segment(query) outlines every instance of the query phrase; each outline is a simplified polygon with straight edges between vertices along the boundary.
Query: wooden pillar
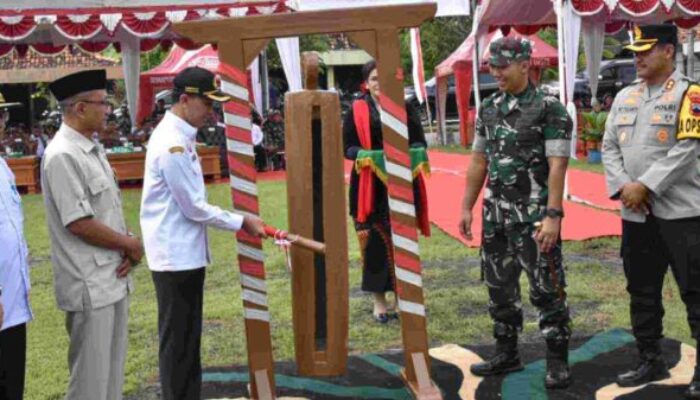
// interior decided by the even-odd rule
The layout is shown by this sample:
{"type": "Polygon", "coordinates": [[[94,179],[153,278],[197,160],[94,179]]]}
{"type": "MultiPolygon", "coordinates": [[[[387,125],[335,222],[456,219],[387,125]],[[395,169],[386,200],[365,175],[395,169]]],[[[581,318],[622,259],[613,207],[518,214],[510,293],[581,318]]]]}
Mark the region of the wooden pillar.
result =
{"type": "MultiPolygon", "coordinates": [[[[234,98],[229,102],[225,103],[224,110],[232,200],[236,211],[245,215],[259,216],[259,206],[257,181],[251,132],[250,108],[248,104],[247,65],[242,40],[219,41],[218,51],[220,62],[221,89],[234,98]]],[[[250,236],[241,229],[236,235],[238,246],[238,259],[242,292],[250,378],[250,396],[254,399],[273,399],[275,391],[274,373],[268,304],[263,251],[261,239],[250,236]]]]}
{"type": "Polygon", "coordinates": [[[398,306],[401,317],[402,334],[405,356],[405,367],[402,374],[412,392],[418,398],[440,398],[439,389],[430,381],[430,362],[422,281],[422,270],[419,252],[416,224],[415,201],[412,188],[412,174],[409,153],[407,118],[403,93],[404,72],[401,67],[400,56],[400,47],[397,28],[386,28],[376,31],[376,55],[379,83],[381,89],[380,102],[382,110],[381,116],[385,161],[388,179],[388,190],[390,214],[398,306]]]}
{"type": "Polygon", "coordinates": [[[287,94],[285,98],[285,118],[286,134],[288,210],[290,231],[327,243],[325,256],[297,247],[291,247],[293,271],[293,313],[296,357],[298,370],[301,375],[326,376],[339,375],[345,373],[347,360],[348,311],[348,255],[342,141],[340,122],[340,103],[336,93],[306,90],[287,94]]]}

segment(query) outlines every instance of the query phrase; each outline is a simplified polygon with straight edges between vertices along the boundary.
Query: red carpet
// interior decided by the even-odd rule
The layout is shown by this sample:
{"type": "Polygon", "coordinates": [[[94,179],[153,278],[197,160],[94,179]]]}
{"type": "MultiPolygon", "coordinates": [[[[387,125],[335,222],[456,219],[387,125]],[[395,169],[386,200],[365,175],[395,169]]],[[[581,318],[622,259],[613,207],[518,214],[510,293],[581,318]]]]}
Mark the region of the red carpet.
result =
{"type": "MultiPolygon", "coordinates": [[[[466,172],[470,159],[469,155],[457,154],[448,154],[430,150],[429,154],[433,173],[428,182],[428,191],[430,206],[430,220],[444,231],[468,245],[476,248],[480,245],[481,223],[481,195],[473,211],[474,221],[472,227],[474,241],[468,242],[459,235],[458,224],[461,214],[461,203],[466,183],[466,172]]],[[[610,212],[596,210],[586,206],[567,201],[564,205],[565,213],[562,236],[564,240],[582,240],[607,236],[619,236],[621,232],[620,217],[610,212]]],[[[587,189],[587,193],[594,199],[606,197],[604,189],[605,185],[604,177],[599,174],[577,171],[570,175],[570,185],[587,189]],[[596,187],[603,191],[599,195],[595,191],[596,187]]]]}
{"type": "Polygon", "coordinates": [[[584,202],[594,207],[609,210],[620,210],[620,202],[616,201],[610,200],[607,194],[607,190],[605,180],[602,175],[597,173],[572,169],[569,169],[568,175],[569,179],[568,183],[570,195],[576,199],[584,202]]]}
{"type": "MultiPolygon", "coordinates": [[[[481,196],[474,209],[474,222],[472,228],[475,239],[469,243],[459,235],[458,224],[461,214],[461,203],[466,183],[466,172],[470,159],[469,155],[429,151],[432,173],[427,182],[431,222],[450,235],[468,245],[474,247],[480,246],[481,223],[481,196]]],[[[564,205],[565,213],[562,236],[564,240],[582,240],[600,237],[621,235],[621,224],[619,216],[611,212],[598,210],[584,205],[566,201],[564,205]]],[[[591,203],[600,208],[609,209],[620,208],[617,204],[607,198],[604,177],[600,174],[576,170],[569,170],[569,186],[572,195],[591,203]]],[[[284,171],[258,173],[258,181],[277,181],[287,179],[284,171]]],[[[347,183],[352,163],[345,160],[345,177],[347,183]]]]}

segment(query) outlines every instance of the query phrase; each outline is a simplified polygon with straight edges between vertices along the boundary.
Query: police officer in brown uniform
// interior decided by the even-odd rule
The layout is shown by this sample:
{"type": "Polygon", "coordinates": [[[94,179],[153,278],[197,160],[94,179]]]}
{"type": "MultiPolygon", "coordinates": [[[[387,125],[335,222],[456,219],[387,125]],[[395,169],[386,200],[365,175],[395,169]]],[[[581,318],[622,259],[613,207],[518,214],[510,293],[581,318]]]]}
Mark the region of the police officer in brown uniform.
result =
{"type": "MultiPolygon", "coordinates": [[[[603,156],[609,195],[622,202],[622,219],[623,231],[621,252],[630,300],[631,323],[641,360],[633,369],[618,376],[617,383],[626,388],[669,377],[668,368],[662,356],[659,342],[662,337],[662,320],[664,313],[662,302],[662,288],[665,274],[670,266],[687,309],[691,333],[696,340],[700,339],[700,173],[697,168],[700,151],[700,85],[690,81],[675,68],[674,61],[677,48],[677,28],[673,25],[648,25],[635,28],[635,41],[626,48],[635,52],[638,81],[618,94],[608,117],[603,144],[603,156]]],[[[694,377],[685,395],[689,398],[700,398],[700,371],[696,366],[694,377]]]]}

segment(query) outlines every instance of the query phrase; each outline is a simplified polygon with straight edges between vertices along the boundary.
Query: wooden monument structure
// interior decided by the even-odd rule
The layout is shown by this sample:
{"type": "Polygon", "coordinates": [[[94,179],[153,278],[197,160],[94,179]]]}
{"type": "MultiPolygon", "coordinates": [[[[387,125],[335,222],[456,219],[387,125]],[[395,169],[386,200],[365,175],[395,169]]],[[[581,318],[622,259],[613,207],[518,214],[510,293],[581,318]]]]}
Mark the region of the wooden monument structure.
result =
{"type": "Polygon", "coordinates": [[[325,253],[313,252],[297,247],[290,248],[293,268],[292,285],[292,301],[296,362],[299,374],[314,376],[341,376],[346,370],[348,350],[347,341],[349,326],[348,242],[347,237],[343,145],[340,101],[337,93],[317,90],[319,61],[316,53],[304,53],[302,61],[306,90],[285,94],[285,137],[287,160],[287,181],[289,228],[298,234],[325,243],[325,253]]]}
{"type": "MultiPolygon", "coordinates": [[[[409,152],[407,122],[403,94],[404,73],[400,65],[399,30],[418,26],[435,15],[436,4],[420,4],[292,13],[220,20],[184,22],[174,25],[175,32],[201,43],[217,43],[220,61],[221,89],[233,97],[224,107],[232,199],[237,212],[259,215],[258,194],[252,142],[246,68],[272,38],[345,32],[376,60],[381,92],[380,103],[394,255],[397,296],[405,355],[405,366],[402,375],[410,391],[419,399],[442,399],[440,391],[431,380],[426,321],[409,152]]],[[[240,272],[247,341],[251,399],[274,399],[275,389],[269,315],[265,280],[264,257],[261,240],[239,231],[237,235],[240,272]]],[[[300,372],[321,375],[337,374],[337,367],[348,356],[334,354],[338,348],[348,351],[343,342],[347,335],[347,312],[344,327],[328,329],[326,341],[319,352],[317,325],[309,315],[316,309],[313,298],[305,303],[294,300],[295,330],[302,330],[304,334],[296,336],[295,341],[300,372]]],[[[338,186],[336,174],[342,177],[342,170],[336,171],[334,156],[342,161],[342,151],[338,153],[338,140],[342,140],[337,124],[323,122],[336,108],[332,100],[311,92],[302,96],[311,111],[296,110],[290,117],[308,132],[313,132],[313,121],[320,121],[322,154],[320,161],[324,168],[322,179],[324,196],[345,197],[344,187],[338,186]]],[[[314,231],[313,218],[303,219],[303,215],[292,215],[314,203],[311,191],[312,169],[304,169],[312,164],[313,145],[311,139],[292,140],[287,145],[289,185],[299,185],[297,195],[290,195],[290,224],[306,235],[314,231]]],[[[327,242],[325,260],[327,270],[347,263],[347,239],[334,233],[334,222],[346,218],[345,211],[339,213],[330,208],[328,198],[314,215],[323,218],[323,233],[327,242]]],[[[311,274],[317,272],[313,254],[295,250],[294,260],[311,274]]],[[[315,281],[296,277],[293,284],[294,291],[314,287],[315,281]]],[[[334,303],[334,307],[348,307],[346,300],[334,303]]]]}

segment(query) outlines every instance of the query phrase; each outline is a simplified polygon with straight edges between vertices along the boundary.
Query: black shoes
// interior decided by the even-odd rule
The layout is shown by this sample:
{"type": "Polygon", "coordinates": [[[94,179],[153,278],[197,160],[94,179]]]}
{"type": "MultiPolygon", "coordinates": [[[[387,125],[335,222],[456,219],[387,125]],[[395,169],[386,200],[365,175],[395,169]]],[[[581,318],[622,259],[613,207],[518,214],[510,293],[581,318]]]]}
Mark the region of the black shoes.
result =
{"type": "Polygon", "coordinates": [[[572,379],[568,363],[568,340],[547,340],[547,347],[546,368],[547,372],[545,378],[545,387],[548,389],[562,389],[568,387],[571,383],[572,379]]]}
{"type": "Polygon", "coordinates": [[[475,375],[484,377],[523,370],[524,368],[516,348],[515,352],[497,352],[491,359],[471,365],[470,372],[475,375]]]}
{"type": "Polygon", "coordinates": [[[684,394],[687,399],[700,399],[700,373],[698,373],[696,368],[696,372],[693,378],[689,385],[684,394]]]}
{"type": "Polygon", "coordinates": [[[617,384],[621,387],[632,387],[637,386],[654,381],[666,379],[671,376],[670,375],[665,361],[660,355],[655,357],[644,357],[640,363],[633,369],[617,376],[617,384]]]}

